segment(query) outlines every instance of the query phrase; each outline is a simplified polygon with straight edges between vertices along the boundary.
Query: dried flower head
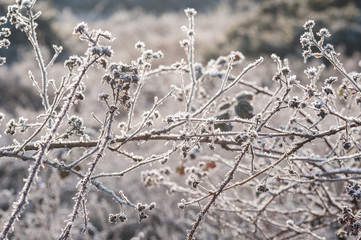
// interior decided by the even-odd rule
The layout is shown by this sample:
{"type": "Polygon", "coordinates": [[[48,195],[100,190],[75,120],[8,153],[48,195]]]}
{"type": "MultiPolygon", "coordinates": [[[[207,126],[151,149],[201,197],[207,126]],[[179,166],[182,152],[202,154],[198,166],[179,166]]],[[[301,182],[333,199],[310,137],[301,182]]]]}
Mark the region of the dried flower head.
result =
{"type": "Polygon", "coordinates": [[[105,93],[101,93],[103,94],[99,94],[98,97],[98,101],[107,101],[109,97],[109,94],[105,93]]]}
{"type": "Polygon", "coordinates": [[[4,57],[0,57],[0,66],[6,63],[6,58],[4,57]]]}
{"type": "Polygon", "coordinates": [[[311,79],[316,77],[317,75],[317,69],[314,67],[309,67],[311,68],[307,68],[304,72],[307,76],[308,78],[312,78],[311,79]]]}
{"type": "Polygon", "coordinates": [[[332,83],[337,81],[339,79],[336,77],[332,77],[334,76],[327,78],[324,83],[326,85],[331,85],[332,83]]]}
{"type": "Polygon", "coordinates": [[[113,54],[113,49],[112,51],[110,46],[101,46],[102,52],[102,54],[106,57],[111,57],[113,54]]]}
{"type": "Polygon", "coordinates": [[[7,18],[3,16],[1,17],[0,18],[0,25],[6,24],[7,22],[7,18]]]}
{"type": "Polygon", "coordinates": [[[3,47],[8,48],[10,45],[10,41],[8,39],[4,39],[0,41],[0,48],[3,47]]]}
{"type": "Polygon", "coordinates": [[[307,20],[305,24],[302,26],[307,30],[311,30],[315,25],[315,21],[313,20],[307,20]]]}
{"type": "Polygon", "coordinates": [[[70,71],[74,69],[74,67],[79,66],[82,64],[82,61],[80,57],[73,55],[74,56],[70,56],[69,59],[64,62],[64,66],[68,68],[70,71]]]}
{"type": "Polygon", "coordinates": [[[302,48],[309,46],[311,46],[313,44],[312,41],[312,36],[309,32],[305,32],[305,33],[301,35],[300,40],[300,41],[302,48]]]}
{"type": "Polygon", "coordinates": [[[323,37],[330,37],[331,35],[328,29],[326,28],[321,28],[317,34],[318,36],[323,37]]]}
{"type": "Polygon", "coordinates": [[[154,210],[152,209],[156,208],[156,204],[157,203],[153,202],[149,205],[149,210],[154,210]]]}
{"type": "Polygon", "coordinates": [[[117,219],[117,215],[115,214],[109,214],[109,218],[108,219],[109,223],[116,223],[117,219]]]}
{"type": "Polygon", "coordinates": [[[119,214],[118,219],[119,217],[120,222],[122,222],[122,223],[126,221],[127,218],[126,218],[125,214],[119,214]]]}
{"type": "Polygon", "coordinates": [[[144,42],[139,41],[135,44],[135,48],[140,50],[144,50],[145,46],[144,42]]]}
{"type": "Polygon", "coordinates": [[[184,10],[187,17],[195,16],[197,13],[198,12],[194,9],[192,8],[188,8],[184,10]]]}
{"type": "Polygon", "coordinates": [[[88,28],[87,23],[83,22],[79,23],[74,29],[73,34],[82,34],[88,31],[88,28]]]}
{"type": "Polygon", "coordinates": [[[329,55],[330,54],[335,52],[334,47],[332,44],[326,44],[326,45],[323,50],[324,50],[325,53],[329,55]]]}
{"type": "Polygon", "coordinates": [[[187,47],[191,44],[190,43],[188,39],[185,39],[180,41],[180,46],[183,48],[187,47]]]}
{"type": "Polygon", "coordinates": [[[2,36],[6,38],[10,36],[11,34],[11,32],[9,28],[2,28],[0,32],[0,36],[2,36]]]}

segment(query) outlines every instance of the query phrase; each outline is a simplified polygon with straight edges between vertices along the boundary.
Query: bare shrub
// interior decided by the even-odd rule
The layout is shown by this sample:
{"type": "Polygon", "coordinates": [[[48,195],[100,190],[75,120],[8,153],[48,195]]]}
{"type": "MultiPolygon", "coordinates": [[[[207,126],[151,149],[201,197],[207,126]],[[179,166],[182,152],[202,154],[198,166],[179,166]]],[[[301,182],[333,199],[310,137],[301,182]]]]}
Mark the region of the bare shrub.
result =
{"type": "MultiPolygon", "coordinates": [[[[140,41],[134,44],[140,56],[130,63],[111,62],[113,51],[109,43],[114,40],[110,32],[101,30],[91,30],[85,22],[79,23],[72,32],[88,47],[82,56],[72,55],[64,63],[64,75],[59,79],[49,79],[53,64],[62,51],[62,47],[54,45],[54,56],[45,61],[37,39],[36,22],[41,13],[32,11],[36,1],[19,1],[9,6],[7,18],[0,18],[0,23],[5,24],[7,20],[26,35],[32,45],[38,66],[39,77],[29,69],[28,76],[40,97],[43,109],[41,113],[34,112],[30,120],[24,117],[12,119],[0,113],[1,128],[14,142],[0,147],[0,157],[10,161],[23,160],[29,168],[22,187],[17,197],[6,189],[1,191],[5,199],[1,204],[10,210],[1,219],[3,226],[0,239],[5,239],[12,234],[28,234],[27,229],[51,229],[51,238],[66,239],[75,236],[107,238],[101,233],[100,228],[112,228],[113,224],[125,224],[136,215],[139,222],[144,225],[150,219],[165,224],[158,209],[170,194],[177,197],[177,205],[162,212],[184,212],[182,220],[169,223],[175,226],[178,238],[194,239],[197,234],[203,239],[288,239],[300,236],[321,239],[338,234],[339,238],[359,234],[361,224],[358,209],[361,196],[358,180],[360,176],[360,106],[361,102],[360,73],[346,70],[333,46],[325,40],[331,35],[325,27],[314,33],[315,21],[309,20],[304,24],[305,32],[300,38],[305,62],[310,58],[323,58],[330,62],[342,79],[334,76],[323,78],[324,65],[308,67],[302,76],[293,75],[287,59],[282,59],[275,54],[271,56],[277,68],[272,80],[277,87],[274,92],[245,79],[263,61],[263,57],[247,64],[242,53],[235,51],[210,61],[205,66],[195,61],[195,17],[197,13],[194,9],[185,9],[189,25],[182,27],[187,37],[179,43],[185,51],[186,60],[152,69],[154,62],[164,57],[162,52],[149,49],[140,41]],[[118,183],[134,173],[140,177],[144,187],[160,194],[160,202],[149,201],[146,195],[127,191],[128,186],[118,183]],[[104,226],[95,219],[102,216],[103,202],[93,196],[108,195],[120,209],[108,215],[109,225],[104,226]],[[92,67],[103,73],[99,80],[104,87],[96,97],[86,95],[87,79],[93,77],[92,67]],[[103,111],[102,115],[90,113],[82,117],[75,114],[74,108],[91,102],[90,98],[96,98],[103,111]],[[145,86],[158,84],[155,80],[161,76],[169,76],[171,85],[157,86],[162,94],[154,93],[144,94],[145,86]],[[62,208],[61,197],[67,197],[73,193],[72,210],[62,208]],[[88,131],[89,118],[96,122],[96,131],[88,131]],[[30,204],[36,207],[35,214],[25,207],[30,204]],[[140,101],[148,102],[147,109],[140,108],[140,101]],[[128,216],[126,209],[132,209],[133,216],[128,216]],[[98,211],[88,211],[94,204],[98,211]],[[82,234],[75,233],[74,228],[81,229],[82,234]]],[[[2,28],[0,47],[8,47],[9,29],[2,28]]],[[[142,233],[137,233],[134,239],[149,238],[142,233]]],[[[151,236],[165,237],[160,231],[151,236]]],[[[2,57],[0,63],[6,63],[2,57]]]]}

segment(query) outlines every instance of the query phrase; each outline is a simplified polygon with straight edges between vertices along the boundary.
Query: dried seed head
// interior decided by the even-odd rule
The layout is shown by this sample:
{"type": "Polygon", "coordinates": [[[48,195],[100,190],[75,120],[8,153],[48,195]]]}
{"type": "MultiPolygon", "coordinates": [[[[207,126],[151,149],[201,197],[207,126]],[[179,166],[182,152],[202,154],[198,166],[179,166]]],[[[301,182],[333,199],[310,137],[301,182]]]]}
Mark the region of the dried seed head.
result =
{"type": "Polygon", "coordinates": [[[79,23],[74,29],[73,34],[82,34],[88,31],[88,28],[87,23],[83,22],[79,23]]]}
{"type": "Polygon", "coordinates": [[[313,44],[312,41],[312,37],[310,33],[307,32],[305,33],[302,35],[301,34],[300,41],[302,47],[311,46],[313,44]]]}
{"type": "Polygon", "coordinates": [[[187,17],[195,16],[197,13],[195,9],[191,8],[188,8],[184,10],[187,17]]]}
{"type": "Polygon", "coordinates": [[[334,82],[338,80],[338,78],[336,77],[330,77],[326,79],[324,83],[326,85],[330,85],[334,82]]]}
{"type": "Polygon", "coordinates": [[[334,96],[334,90],[330,87],[326,87],[322,88],[324,92],[325,93],[327,94],[325,95],[330,95],[334,96]]]}
{"type": "Polygon", "coordinates": [[[126,217],[124,214],[119,214],[119,219],[121,223],[122,221],[122,223],[126,221],[127,218],[126,217]]]}
{"type": "Polygon", "coordinates": [[[326,28],[321,28],[317,34],[318,36],[323,37],[330,37],[331,35],[328,29],[326,28]]]}
{"type": "Polygon", "coordinates": [[[140,222],[145,219],[149,217],[143,212],[142,211],[139,215],[139,222],[140,222]]]}
{"type": "Polygon", "coordinates": [[[183,39],[185,40],[181,40],[180,43],[181,47],[184,48],[189,46],[190,44],[188,39],[183,39]]]}
{"type": "Polygon", "coordinates": [[[136,210],[140,212],[141,212],[146,208],[144,204],[140,203],[139,202],[136,206],[136,210]]]}
{"type": "Polygon", "coordinates": [[[178,208],[183,209],[185,208],[185,204],[182,202],[177,204],[178,208]]]}
{"type": "Polygon", "coordinates": [[[266,186],[265,184],[261,184],[257,186],[257,192],[268,192],[269,190],[266,186]]]}
{"type": "Polygon", "coordinates": [[[156,208],[156,204],[157,203],[153,202],[149,205],[149,210],[153,210],[152,209],[156,208]]]}
{"type": "Polygon", "coordinates": [[[351,148],[352,144],[350,142],[346,142],[343,144],[343,148],[346,150],[349,150],[351,148]]]}
{"type": "Polygon", "coordinates": [[[117,215],[115,214],[109,214],[108,222],[109,221],[111,223],[116,223],[117,219],[117,215]]]}
{"type": "Polygon", "coordinates": [[[6,63],[6,58],[4,57],[0,57],[0,66],[6,63]]]}
{"type": "Polygon", "coordinates": [[[316,77],[317,75],[317,69],[314,67],[309,67],[311,68],[307,68],[304,72],[307,76],[308,78],[312,78],[311,79],[316,77]]]}
{"type": "Polygon", "coordinates": [[[330,54],[335,52],[334,47],[332,44],[326,44],[326,45],[323,50],[324,50],[325,53],[329,55],[330,54]]]}
{"type": "Polygon", "coordinates": [[[135,48],[141,50],[145,48],[145,46],[144,42],[139,41],[135,44],[135,48]]]}
{"type": "Polygon", "coordinates": [[[102,93],[98,95],[98,101],[107,101],[109,97],[109,94],[105,93],[102,93]]]}
{"type": "Polygon", "coordinates": [[[305,24],[302,26],[307,30],[311,30],[315,25],[315,24],[314,20],[307,20],[305,24]]]}
{"type": "Polygon", "coordinates": [[[7,22],[7,18],[5,17],[0,17],[0,25],[6,24],[7,22]]]}
{"type": "Polygon", "coordinates": [[[64,66],[68,68],[70,70],[74,69],[74,67],[79,66],[83,63],[82,62],[81,58],[75,55],[71,56],[70,55],[69,59],[64,62],[64,66]]]}

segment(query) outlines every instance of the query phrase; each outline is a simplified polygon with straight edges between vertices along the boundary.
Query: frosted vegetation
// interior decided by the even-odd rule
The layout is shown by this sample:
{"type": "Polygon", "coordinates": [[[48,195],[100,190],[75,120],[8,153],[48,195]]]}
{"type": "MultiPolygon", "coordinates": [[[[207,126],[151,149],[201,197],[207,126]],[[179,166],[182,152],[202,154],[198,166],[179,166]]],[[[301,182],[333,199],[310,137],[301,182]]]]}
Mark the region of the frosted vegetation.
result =
{"type": "MultiPolygon", "coordinates": [[[[0,239],[308,239],[345,239],[359,236],[361,225],[359,203],[361,196],[360,180],[361,143],[361,77],[358,50],[351,38],[339,45],[337,35],[344,29],[325,21],[326,15],[319,14],[317,20],[309,20],[314,13],[334,10],[334,16],[346,16],[343,27],[357,19],[360,7],[357,1],[329,1],[326,10],[312,1],[297,3],[266,1],[250,2],[226,1],[222,3],[212,0],[206,8],[200,3],[195,8],[186,8],[181,14],[175,11],[183,6],[174,1],[173,12],[161,14],[162,9],[152,8],[145,12],[150,1],[125,1],[113,10],[108,7],[115,1],[106,1],[96,4],[95,16],[85,15],[92,1],[85,7],[75,4],[66,9],[67,2],[19,0],[0,5],[5,11],[0,19],[0,70],[1,74],[0,139],[0,239]],[[310,9],[308,17],[302,9],[310,9]]],[[[356,23],[345,33],[357,36],[358,27],[356,23]]]]}

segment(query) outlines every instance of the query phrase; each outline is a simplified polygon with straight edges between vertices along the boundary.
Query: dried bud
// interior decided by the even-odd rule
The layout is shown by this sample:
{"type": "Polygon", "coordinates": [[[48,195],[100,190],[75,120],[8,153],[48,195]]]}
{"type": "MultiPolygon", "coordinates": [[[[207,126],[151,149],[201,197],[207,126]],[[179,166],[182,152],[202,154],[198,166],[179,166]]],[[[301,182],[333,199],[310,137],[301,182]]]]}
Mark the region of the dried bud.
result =
{"type": "Polygon", "coordinates": [[[149,210],[151,210],[155,208],[156,207],[156,203],[154,202],[152,202],[149,206],[149,210]]]}
{"type": "Polygon", "coordinates": [[[136,210],[140,212],[141,212],[146,208],[145,205],[144,205],[140,203],[139,202],[136,206],[136,210]]]}
{"type": "Polygon", "coordinates": [[[195,16],[197,13],[195,9],[191,8],[188,8],[184,10],[187,17],[195,16]]]}
{"type": "Polygon", "coordinates": [[[318,36],[323,37],[330,37],[331,35],[328,29],[326,28],[321,28],[317,34],[318,36]]]}
{"type": "Polygon", "coordinates": [[[127,219],[125,215],[123,214],[119,214],[119,218],[120,222],[123,222],[121,223],[125,222],[126,218],[127,219]]]}
{"type": "Polygon", "coordinates": [[[312,29],[315,25],[315,24],[314,20],[310,20],[306,21],[306,23],[302,26],[307,30],[308,30],[312,29]]]}
{"type": "Polygon", "coordinates": [[[117,215],[115,214],[109,214],[109,219],[107,220],[111,223],[116,223],[117,219],[117,215]]]}
{"type": "Polygon", "coordinates": [[[135,44],[135,48],[140,50],[145,48],[145,46],[144,42],[139,41],[135,44]]]}
{"type": "Polygon", "coordinates": [[[73,34],[82,34],[86,32],[87,30],[88,32],[88,27],[86,23],[84,22],[82,22],[78,24],[74,29],[73,34]]]}
{"type": "Polygon", "coordinates": [[[269,190],[266,186],[265,184],[261,184],[257,186],[257,192],[268,192],[269,190]]]}

